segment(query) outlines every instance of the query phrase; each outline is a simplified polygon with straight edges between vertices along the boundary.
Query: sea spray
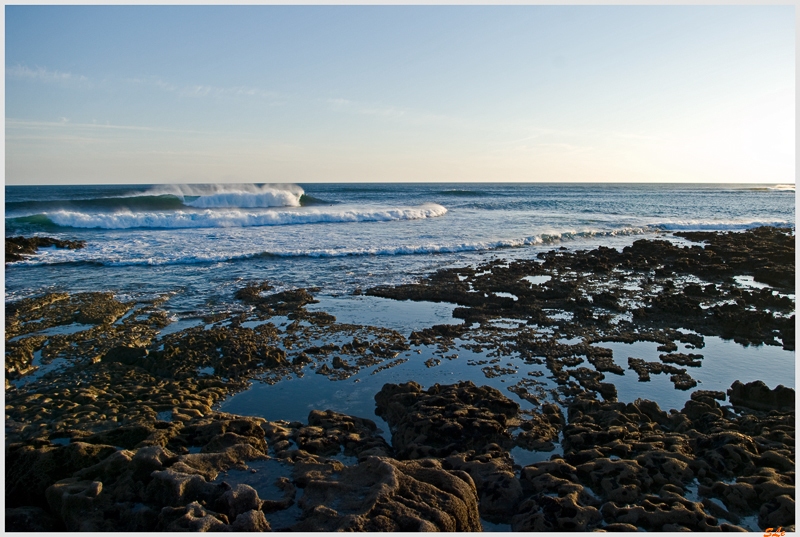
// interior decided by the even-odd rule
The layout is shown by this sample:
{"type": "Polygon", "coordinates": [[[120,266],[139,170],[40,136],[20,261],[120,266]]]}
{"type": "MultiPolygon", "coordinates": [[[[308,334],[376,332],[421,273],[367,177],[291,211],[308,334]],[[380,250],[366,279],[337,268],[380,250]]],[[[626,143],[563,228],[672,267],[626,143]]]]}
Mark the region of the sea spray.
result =
{"type": "MultiPolygon", "coordinates": [[[[194,200],[202,198],[219,196],[223,200],[225,195],[237,195],[245,199],[246,195],[261,196],[265,199],[270,196],[276,199],[282,199],[287,202],[282,206],[298,206],[300,198],[304,193],[303,187],[293,184],[245,184],[228,183],[224,184],[182,184],[156,185],[145,191],[145,195],[173,195],[183,200],[187,198],[194,200]]],[[[253,207],[262,205],[246,205],[243,207],[253,207]]]]}

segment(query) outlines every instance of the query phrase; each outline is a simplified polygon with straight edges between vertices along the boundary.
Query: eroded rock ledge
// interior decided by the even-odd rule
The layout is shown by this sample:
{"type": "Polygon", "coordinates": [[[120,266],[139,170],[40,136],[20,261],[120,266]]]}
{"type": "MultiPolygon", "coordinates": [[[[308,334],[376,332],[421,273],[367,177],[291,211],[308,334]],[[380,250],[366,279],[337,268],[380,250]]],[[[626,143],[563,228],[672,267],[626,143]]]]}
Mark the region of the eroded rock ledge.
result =
{"type": "Polygon", "coordinates": [[[84,248],[87,242],[80,240],[61,240],[48,237],[40,237],[36,236],[27,238],[22,236],[5,238],[5,262],[9,263],[23,260],[28,256],[36,253],[39,248],[54,247],[74,250],[84,248]]]}
{"type": "Polygon", "coordinates": [[[71,436],[67,445],[51,441],[9,445],[6,449],[6,528],[11,531],[171,531],[175,530],[290,531],[481,531],[481,520],[510,524],[513,531],[647,530],[652,531],[738,531],[741,518],[756,515],[760,526],[794,530],[794,428],[793,391],[782,387],[770,390],[760,383],[734,384],[729,393],[696,391],[681,411],[663,412],[654,401],[639,400],[629,404],[597,400],[586,394],[569,405],[566,423],[559,414],[543,412],[520,414],[518,406],[494,389],[466,382],[424,390],[417,384],[387,385],[376,395],[377,408],[392,427],[393,446],[385,442],[373,421],[329,411],[311,411],[307,424],[212,413],[185,423],[158,422],[151,426],[124,427],[101,434],[71,436]],[[549,438],[559,430],[563,453],[520,469],[508,452],[527,435],[549,438]],[[730,394],[733,405],[721,405],[730,394]]]}

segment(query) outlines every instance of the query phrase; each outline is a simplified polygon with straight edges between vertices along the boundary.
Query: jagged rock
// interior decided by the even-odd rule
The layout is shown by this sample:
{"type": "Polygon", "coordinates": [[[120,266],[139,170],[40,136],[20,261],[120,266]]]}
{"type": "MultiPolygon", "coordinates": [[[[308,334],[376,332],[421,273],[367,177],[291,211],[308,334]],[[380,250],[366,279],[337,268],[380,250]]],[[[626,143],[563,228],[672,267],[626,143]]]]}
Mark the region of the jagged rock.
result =
{"type": "Polygon", "coordinates": [[[234,467],[244,467],[248,461],[263,460],[269,459],[263,452],[249,444],[238,444],[225,448],[219,452],[207,453],[192,453],[181,455],[171,468],[181,472],[201,475],[208,480],[214,480],[218,473],[234,467]]]}
{"type": "Polygon", "coordinates": [[[540,406],[540,412],[530,413],[529,418],[521,422],[520,427],[522,430],[515,438],[516,445],[523,448],[534,451],[551,451],[556,448],[553,442],[558,440],[559,434],[565,422],[561,409],[556,404],[545,404],[540,406]]]}
{"type": "MultiPolygon", "coordinates": [[[[522,469],[520,480],[525,494],[534,496],[541,495],[554,495],[563,496],[575,492],[583,494],[585,488],[580,483],[575,467],[567,463],[561,458],[548,461],[544,461],[527,466],[522,469]]],[[[587,495],[582,495],[580,500],[586,503],[591,503],[591,497],[587,495]]]]}
{"type": "Polygon", "coordinates": [[[126,426],[79,438],[81,442],[103,445],[109,445],[125,449],[133,449],[145,441],[155,430],[155,428],[137,424],[126,426]]]}
{"type": "Polygon", "coordinates": [[[262,427],[263,419],[252,417],[238,417],[234,419],[211,419],[206,423],[201,422],[183,427],[178,435],[171,441],[170,445],[183,446],[201,447],[203,452],[216,452],[237,444],[248,444],[265,454],[268,448],[265,438],[265,432],[262,427]]]}

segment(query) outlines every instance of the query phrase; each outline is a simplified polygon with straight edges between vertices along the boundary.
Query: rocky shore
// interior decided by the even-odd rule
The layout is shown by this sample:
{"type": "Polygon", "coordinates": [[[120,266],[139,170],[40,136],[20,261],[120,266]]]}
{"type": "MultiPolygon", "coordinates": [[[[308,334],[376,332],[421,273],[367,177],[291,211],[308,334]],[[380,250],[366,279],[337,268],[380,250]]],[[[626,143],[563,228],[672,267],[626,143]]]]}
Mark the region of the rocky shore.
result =
{"type": "Polygon", "coordinates": [[[555,249],[529,261],[492,261],[480,266],[443,269],[413,284],[364,290],[363,295],[458,304],[453,315],[464,323],[419,329],[408,336],[386,328],[338,323],[330,313],[308,310],[319,290],[311,288],[274,293],[268,282],[253,282],[234,293],[240,311],[205,316],[200,325],[169,333],[168,294],[142,302],[123,302],[110,293],[54,293],[6,303],[6,531],[264,531],[479,531],[496,527],[520,531],[682,531],[795,530],[795,390],[737,381],[726,391],[700,390],[690,371],[703,366],[704,337],[716,336],[746,345],[771,345],[794,351],[794,233],[786,229],[760,228],[740,233],[682,233],[677,241],[641,240],[620,251],[607,248],[577,252],[555,249]],[[416,382],[385,383],[359,417],[324,409],[312,410],[305,421],[269,420],[220,412],[218,403],[256,382],[275,383],[316,373],[338,383],[364,370],[376,374],[416,358],[432,369],[458,358],[458,348],[479,352],[487,359],[470,363],[489,379],[506,376],[520,364],[538,364],[543,371],[507,386],[508,393],[467,381],[424,386],[416,382]],[[661,373],[689,396],[682,409],[663,409],[651,400],[620,402],[613,377],[625,371],[602,342],[657,342],[658,360],[629,357],[627,365],[642,383],[661,373]],[[513,456],[520,451],[541,454],[539,462],[520,466],[513,456]],[[369,416],[379,416],[391,429],[383,432],[369,416]],[[516,329],[503,328],[497,320],[518,320],[516,329]],[[742,281],[761,282],[762,288],[743,287],[742,281]]]}
{"type": "Polygon", "coordinates": [[[78,241],[62,240],[45,237],[33,237],[27,238],[19,236],[17,237],[6,237],[5,242],[5,262],[9,263],[23,260],[28,256],[37,252],[39,248],[56,247],[54,248],[79,249],[85,247],[85,241],[78,241]]]}

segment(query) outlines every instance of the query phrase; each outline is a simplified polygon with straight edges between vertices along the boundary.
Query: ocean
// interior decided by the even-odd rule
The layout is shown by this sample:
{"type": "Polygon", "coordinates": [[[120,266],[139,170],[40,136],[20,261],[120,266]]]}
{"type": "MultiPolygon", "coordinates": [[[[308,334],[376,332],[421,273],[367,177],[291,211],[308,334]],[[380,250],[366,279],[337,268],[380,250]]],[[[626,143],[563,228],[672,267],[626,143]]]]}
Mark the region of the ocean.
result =
{"type": "MultiPolygon", "coordinates": [[[[5,266],[6,302],[49,292],[112,291],[121,301],[144,301],[169,294],[163,305],[173,323],[162,330],[163,336],[201,323],[200,316],[241,311],[235,292],[248,283],[268,281],[275,292],[314,287],[318,303],[306,308],[333,314],[339,322],[391,328],[409,336],[411,332],[435,325],[462,322],[452,317],[453,304],[401,302],[356,294],[371,287],[414,282],[441,268],[478,265],[491,260],[535,259],[538,253],[557,248],[576,250],[606,246],[620,249],[641,238],[670,238],[675,230],[742,230],[763,225],[795,226],[794,185],[575,184],[373,184],[6,186],[6,236],[38,235],[87,241],[81,250],[45,248],[27,259],[5,266]]],[[[324,407],[371,417],[372,398],[384,383],[414,380],[424,385],[469,379],[502,387],[498,379],[486,378],[479,368],[464,365],[468,360],[451,361],[445,367],[425,368],[422,356],[375,376],[366,371],[346,381],[334,382],[316,374],[275,384],[259,384],[223,403],[223,410],[261,415],[273,419],[304,419],[310,409],[324,407]]],[[[794,352],[767,346],[745,348],[730,341],[707,337],[706,352],[739,358],[704,361],[705,389],[726,389],[733,380],[759,379],[793,386],[794,352]],[[749,364],[755,358],[764,366],[755,371],[749,364]]],[[[616,380],[621,400],[650,396],[666,408],[680,408],[688,396],[663,379],[640,384],[630,371],[628,377],[616,380]]],[[[657,356],[656,344],[635,343],[644,355],[657,356]]],[[[620,348],[620,363],[624,363],[626,348],[620,348]]]]}
{"type": "MultiPolygon", "coordinates": [[[[128,295],[179,289],[185,297],[200,295],[217,303],[226,303],[234,280],[266,279],[278,289],[315,286],[324,294],[349,294],[355,289],[410,281],[443,266],[478,263],[488,258],[530,258],[543,250],[559,247],[575,249],[623,245],[674,230],[740,230],[761,225],[795,226],[794,185],[504,184],[372,184],[214,185],[5,186],[6,236],[40,235],[88,241],[82,250],[47,249],[24,261],[9,265],[6,275],[7,300],[49,290],[80,291],[106,289],[128,295]]],[[[184,307],[176,300],[176,315],[184,307]]]]}

